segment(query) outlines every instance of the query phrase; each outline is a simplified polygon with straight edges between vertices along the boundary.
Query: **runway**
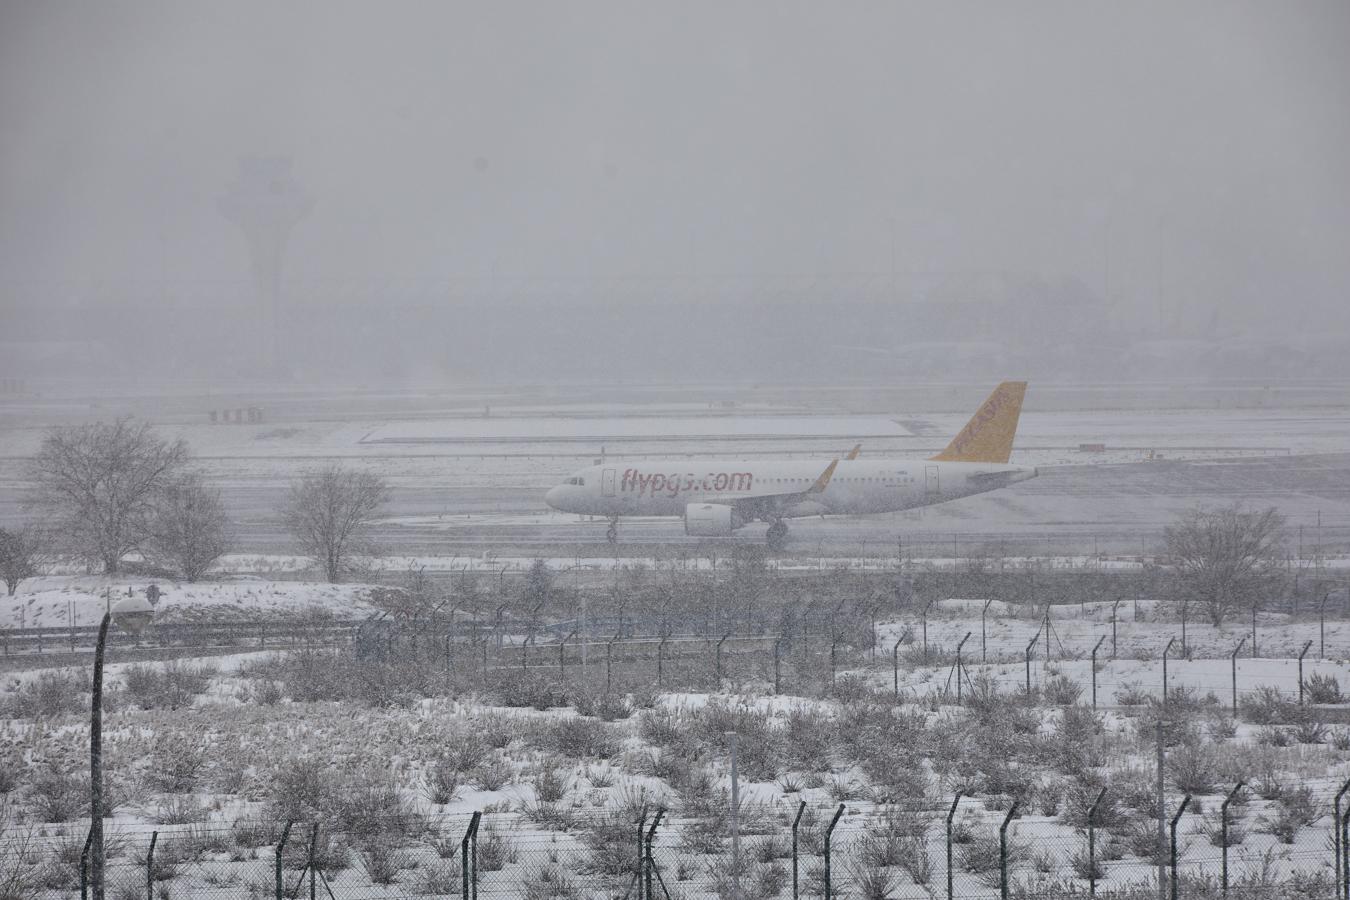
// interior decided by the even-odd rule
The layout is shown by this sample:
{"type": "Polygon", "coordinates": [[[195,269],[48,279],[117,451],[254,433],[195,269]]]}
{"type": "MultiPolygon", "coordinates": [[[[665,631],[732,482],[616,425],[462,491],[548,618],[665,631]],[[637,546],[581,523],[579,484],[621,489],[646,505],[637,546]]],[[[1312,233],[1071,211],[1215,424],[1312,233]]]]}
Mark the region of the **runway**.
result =
{"type": "MultiPolygon", "coordinates": [[[[615,461],[660,458],[833,458],[861,439],[865,456],[920,459],[940,449],[970,415],[967,411],[839,409],[828,394],[803,393],[795,405],[738,406],[728,414],[715,404],[585,402],[574,392],[565,404],[497,405],[491,412],[444,408],[443,396],[423,411],[411,397],[392,405],[386,396],[316,415],[270,411],[263,424],[211,425],[176,410],[157,425],[167,437],[183,437],[194,449],[197,464],[222,493],[241,553],[278,554],[292,549],[277,512],[289,484],[307,471],[334,462],[378,473],[392,491],[375,536],[392,555],[595,555],[598,547],[621,556],[679,555],[713,546],[762,542],[765,525],[756,523],[718,542],[686,537],[680,520],[624,520],[617,548],[606,545],[606,523],[553,512],[541,499],[549,486],[603,455],[615,461]],[[379,419],[375,403],[396,417],[379,419]]],[[[788,554],[887,554],[905,546],[907,555],[1152,555],[1166,525],[1189,506],[1239,502],[1279,508],[1291,524],[1291,552],[1298,553],[1300,525],[1304,557],[1350,551],[1350,418],[1342,407],[1155,410],[1038,409],[1031,405],[1021,419],[1013,462],[1039,466],[1041,477],[1009,488],[907,513],[792,521],[788,554]]],[[[35,414],[0,435],[0,527],[29,518],[27,459],[42,441],[46,414],[35,414]]],[[[964,395],[946,406],[965,406],[964,395]]]]}

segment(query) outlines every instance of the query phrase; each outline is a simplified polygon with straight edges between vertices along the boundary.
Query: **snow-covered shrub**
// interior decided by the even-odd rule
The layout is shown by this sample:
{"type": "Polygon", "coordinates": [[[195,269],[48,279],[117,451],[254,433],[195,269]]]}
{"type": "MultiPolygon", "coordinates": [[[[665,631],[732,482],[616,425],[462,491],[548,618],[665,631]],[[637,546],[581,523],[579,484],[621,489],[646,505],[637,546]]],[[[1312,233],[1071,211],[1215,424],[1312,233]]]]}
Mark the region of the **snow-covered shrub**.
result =
{"type": "Polygon", "coordinates": [[[88,694],[89,690],[88,676],[61,670],[41,672],[35,677],[20,684],[14,692],[0,700],[0,718],[15,718],[39,719],[87,711],[89,704],[88,694]]]}
{"type": "Polygon", "coordinates": [[[1270,686],[1263,686],[1257,689],[1255,695],[1245,701],[1240,708],[1245,718],[1254,724],[1265,725],[1290,724],[1298,720],[1301,712],[1296,704],[1284,697],[1278,689],[1270,686]]]}
{"type": "Polygon", "coordinates": [[[613,725],[595,719],[578,716],[564,716],[533,730],[532,739],[539,749],[563,755],[574,759],[595,758],[607,759],[617,754],[619,749],[619,737],[613,725]]]}
{"type": "Polygon", "coordinates": [[[1179,791],[1189,794],[1209,794],[1215,792],[1218,776],[1217,765],[1213,754],[1204,743],[1182,744],[1171,752],[1167,760],[1166,771],[1179,791]]]}
{"type": "Polygon", "coordinates": [[[1056,706],[1070,706],[1077,703],[1083,692],[1083,688],[1079,683],[1064,675],[1056,675],[1045,680],[1042,689],[1042,694],[1046,703],[1056,706]]]}
{"type": "Polygon", "coordinates": [[[1315,704],[1334,704],[1341,703],[1343,699],[1336,676],[1315,673],[1305,680],[1304,684],[1308,700],[1315,704]]]}

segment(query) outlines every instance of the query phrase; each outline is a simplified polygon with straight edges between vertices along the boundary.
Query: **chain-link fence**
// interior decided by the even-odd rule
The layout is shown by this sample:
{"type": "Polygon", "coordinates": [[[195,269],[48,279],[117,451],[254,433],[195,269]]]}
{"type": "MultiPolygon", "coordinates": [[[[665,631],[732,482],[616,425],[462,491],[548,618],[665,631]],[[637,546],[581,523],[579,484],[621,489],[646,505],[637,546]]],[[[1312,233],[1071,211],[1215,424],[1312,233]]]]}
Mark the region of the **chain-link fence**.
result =
{"type": "MultiPolygon", "coordinates": [[[[161,827],[109,826],[106,836],[105,896],[117,900],[171,900],[190,897],[367,900],[425,897],[582,898],[769,900],[773,898],[1112,898],[1116,900],[1195,898],[1342,900],[1348,895],[1345,832],[1350,817],[1343,791],[1309,821],[1285,834],[1261,799],[1234,790],[1220,807],[1198,810],[1193,798],[1170,799],[1162,817],[1122,824],[1099,796],[1084,821],[1071,827],[1060,818],[1026,814],[1015,802],[1002,809],[957,797],[946,806],[852,803],[817,808],[793,801],[676,814],[659,808],[621,811],[555,811],[564,822],[548,822],[536,814],[492,813],[366,822],[359,830],[318,824],[247,821],[161,827]]],[[[0,896],[9,898],[95,897],[88,837],[74,827],[66,832],[12,830],[0,840],[0,896]]]]}

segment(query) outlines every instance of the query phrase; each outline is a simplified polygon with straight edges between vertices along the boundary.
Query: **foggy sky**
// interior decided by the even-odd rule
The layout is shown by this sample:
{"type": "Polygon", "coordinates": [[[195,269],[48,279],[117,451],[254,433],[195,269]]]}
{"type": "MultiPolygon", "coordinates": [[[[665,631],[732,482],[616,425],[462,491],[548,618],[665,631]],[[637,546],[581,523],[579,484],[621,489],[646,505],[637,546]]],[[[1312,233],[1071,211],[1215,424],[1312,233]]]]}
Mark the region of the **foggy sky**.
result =
{"type": "Polygon", "coordinates": [[[1157,335],[1181,324],[1192,337],[1219,327],[1226,337],[1350,331],[1350,5],[1343,2],[973,3],[40,3],[5,0],[0,9],[0,312],[24,338],[34,308],[126,303],[177,310],[253,302],[244,241],[216,206],[245,155],[286,155],[316,204],[290,240],[284,290],[299,301],[360,306],[385,289],[472,309],[504,296],[521,308],[663,307],[671,281],[709,284],[714,300],[770,306],[784,291],[828,314],[832,293],[900,286],[909,291],[937,276],[1000,273],[1078,286],[1108,309],[1104,322],[1157,335]]]}

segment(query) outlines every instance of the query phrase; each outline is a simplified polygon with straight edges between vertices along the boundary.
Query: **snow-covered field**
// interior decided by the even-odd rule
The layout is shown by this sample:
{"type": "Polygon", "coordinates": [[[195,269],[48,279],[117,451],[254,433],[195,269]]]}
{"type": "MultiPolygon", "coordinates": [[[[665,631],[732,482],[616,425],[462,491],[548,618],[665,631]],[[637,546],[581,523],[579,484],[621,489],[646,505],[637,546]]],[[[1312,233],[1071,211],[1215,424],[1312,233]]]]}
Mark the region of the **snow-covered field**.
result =
{"type": "MultiPolygon", "coordinates": [[[[758,897],[790,896],[783,877],[791,819],[805,801],[801,874],[819,889],[822,829],[840,802],[846,811],[834,839],[837,887],[857,895],[879,878],[893,897],[928,897],[945,876],[944,816],[959,789],[954,877],[961,896],[996,896],[986,854],[1011,800],[1019,800],[1011,871],[1025,897],[1084,887],[1081,802],[1106,786],[1111,799],[1097,833],[1104,889],[1149,881],[1155,719],[1162,712],[1168,724],[1168,816],[1189,792],[1193,805],[1181,821],[1181,872],[1192,879],[1217,877],[1220,849],[1212,842],[1220,801],[1240,778],[1252,786],[1234,817],[1243,840],[1231,847],[1233,878],[1272,897],[1276,881],[1328,887],[1330,798],[1350,773],[1350,735],[1340,703],[1297,704],[1296,652],[1313,639],[1303,677],[1350,686],[1350,625],[1338,618],[1326,624],[1327,659],[1320,658],[1318,623],[1265,614],[1258,622],[1259,658],[1239,658],[1240,718],[1229,716],[1229,654],[1251,623],[1187,624],[1187,660],[1176,647],[1168,669],[1171,707],[1161,709],[1161,648],[1181,627],[1148,598],[1120,605],[1116,659],[1111,659],[1110,606],[1089,604],[1051,609],[1051,659],[1045,660],[1041,617],[992,603],[985,626],[989,663],[981,663],[980,600],[936,603],[928,615],[929,663],[922,658],[922,621],[916,612],[879,622],[880,652],[844,647],[832,691],[824,648],[785,654],[800,694],[773,695],[766,656],[742,658],[721,690],[699,686],[707,671],[670,668],[667,679],[694,679],[657,693],[646,664],[619,670],[613,696],[604,694],[597,655],[584,686],[579,671],[492,669],[486,682],[465,659],[447,672],[438,646],[366,663],[327,653],[272,651],[219,658],[206,665],[110,663],[105,742],[120,850],[112,869],[133,877],[152,829],[174,865],[161,881],[178,895],[268,888],[275,827],[239,823],[319,817],[335,843],[326,873],[336,897],[404,897],[460,878],[455,852],[471,811],[482,810],[501,862],[480,873],[487,893],[523,897],[530,881],[565,879],[581,897],[621,892],[630,867],[601,865],[642,808],[669,810],[652,851],[667,884],[688,898],[718,896],[730,853],[728,730],[738,734],[744,876],[764,886],[758,897]],[[967,632],[963,705],[957,705],[950,651],[967,632]],[[1090,649],[1102,638],[1096,715],[1090,706],[1090,649]],[[1030,698],[1023,694],[1025,646],[1038,633],[1030,698]],[[382,872],[379,841],[392,842],[400,854],[391,874],[382,872]]],[[[81,834],[78,772],[85,739],[82,674],[73,670],[13,676],[0,693],[0,745],[19,822],[41,826],[36,842],[55,854],[81,834]]],[[[240,609],[343,609],[362,603],[360,588],[256,580],[169,590],[161,606],[207,615],[240,609]]],[[[98,585],[72,577],[33,585],[32,608],[54,617],[69,598],[99,604],[98,585]]],[[[53,887],[71,884],[67,868],[47,877],[53,887]]]]}

